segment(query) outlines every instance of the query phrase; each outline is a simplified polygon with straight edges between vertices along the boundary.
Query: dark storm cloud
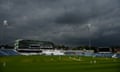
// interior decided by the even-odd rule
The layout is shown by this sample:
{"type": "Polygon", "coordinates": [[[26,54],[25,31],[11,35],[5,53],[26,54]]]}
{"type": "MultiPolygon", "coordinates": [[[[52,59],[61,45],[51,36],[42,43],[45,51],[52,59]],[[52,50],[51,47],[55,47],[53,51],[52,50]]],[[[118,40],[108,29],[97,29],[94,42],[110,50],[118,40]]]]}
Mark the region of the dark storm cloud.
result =
{"type": "Polygon", "coordinates": [[[88,39],[90,39],[91,38],[94,44],[99,45],[105,44],[108,45],[113,43],[113,41],[116,42],[118,42],[118,40],[120,33],[119,34],[120,28],[119,30],[120,24],[120,1],[118,0],[0,0],[0,32],[1,30],[0,36],[0,40],[4,42],[10,42],[20,38],[31,39],[46,40],[53,41],[53,42],[61,44],[74,45],[88,44],[88,39]],[[2,25],[4,20],[7,20],[9,25],[7,27],[2,25]],[[91,24],[90,33],[89,33],[87,24],[91,24]],[[100,42],[103,41],[104,38],[104,42],[100,42]]]}
{"type": "Polygon", "coordinates": [[[87,22],[88,20],[89,18],[90,20],[90,16],[82,15],[81,13],[81,16],[78,12],[77,14],[75,13],[71,13],[67,12],[69,13],[66,12],[65,14],[60,17],[56,18],[56,23],[61,24],[83,24],[87,22]]]}

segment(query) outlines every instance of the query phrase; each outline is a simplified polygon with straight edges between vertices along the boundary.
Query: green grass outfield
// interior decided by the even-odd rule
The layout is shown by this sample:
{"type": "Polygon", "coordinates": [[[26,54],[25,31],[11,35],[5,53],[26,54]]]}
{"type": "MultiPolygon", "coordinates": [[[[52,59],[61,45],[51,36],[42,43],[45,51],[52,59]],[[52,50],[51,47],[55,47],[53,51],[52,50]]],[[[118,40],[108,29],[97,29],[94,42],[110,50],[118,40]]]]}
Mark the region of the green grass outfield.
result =
{"type": "Polygon", "coordinates": [[[72,56],[7,56],[5,57],[0,57],[0,72],[120,72],[120,59],[108,58],[98,58],[88,57],[72,56]]]}

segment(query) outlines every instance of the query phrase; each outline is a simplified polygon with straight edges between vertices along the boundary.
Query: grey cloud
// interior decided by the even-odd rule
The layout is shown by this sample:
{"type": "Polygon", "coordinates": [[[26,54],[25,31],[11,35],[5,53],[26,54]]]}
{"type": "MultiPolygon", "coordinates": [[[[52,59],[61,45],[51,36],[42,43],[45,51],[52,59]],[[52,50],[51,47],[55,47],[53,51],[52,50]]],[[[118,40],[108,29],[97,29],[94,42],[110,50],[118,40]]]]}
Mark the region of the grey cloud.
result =
{"type": "Polygon", "coordinates": [[[98,45],[102,44],[111,45],[113,42],[114,41],[118,42],[118,40],[120,33],[119,34],[120,28],[119,30],[120,24],[120,1],[118,0],[8,0],[0,0],[0,10],[1,8],[0,15],[0,28],[1,34],[0,39],[1,41],[5,41],[5,40],[1,38],[5,38],[7,43],[15,40],[16,39],[21,38],[30,39],[49,40],[59,44],[76,45],[88,44],[88,40],[90,37],[93,41],[93,44],[98,45]],[[3,28],[3,20],[8,20],[9,26],[9,28],[3,28]],[[92,27],[90,28],[91,32],[89,35],[87,24],[92,24],[92,27]],[[3,35],[2,31],[6,31],[5,32],[3,35]],[[104,39],[104,42],[101,41],[101,39],[104,39]],[[108,44],[105,43],[107,42],[108,44]]]}

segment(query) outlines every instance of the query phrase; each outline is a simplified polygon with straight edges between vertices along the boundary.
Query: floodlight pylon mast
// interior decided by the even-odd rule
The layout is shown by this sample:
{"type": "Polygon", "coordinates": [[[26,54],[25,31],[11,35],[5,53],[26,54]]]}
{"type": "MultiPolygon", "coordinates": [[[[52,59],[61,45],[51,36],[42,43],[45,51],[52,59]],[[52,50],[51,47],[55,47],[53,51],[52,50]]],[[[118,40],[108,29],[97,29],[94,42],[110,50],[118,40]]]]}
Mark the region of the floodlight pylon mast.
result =
{"type": "Polygon", "coordinates": [[[89,33],[89,37],[88,46],[91,51],[91,24],[88,24],[88,33],[89,31],[88,35],[89,33]]]}

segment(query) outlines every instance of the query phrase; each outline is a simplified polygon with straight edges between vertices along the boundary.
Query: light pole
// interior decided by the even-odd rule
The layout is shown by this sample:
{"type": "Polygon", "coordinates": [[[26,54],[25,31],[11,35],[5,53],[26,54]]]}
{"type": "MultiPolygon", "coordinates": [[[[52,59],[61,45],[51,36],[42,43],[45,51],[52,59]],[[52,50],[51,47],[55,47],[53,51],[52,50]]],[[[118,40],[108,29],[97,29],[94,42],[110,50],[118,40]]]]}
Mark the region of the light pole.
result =
{"type": "Polygon", "coordinates": [[[89,42],[88,40],[89,45],[88,43],[89,49],[91,49],[91,24],[88,24],[88,30],[89,34],[88,32],[89,36],[89,42]]]}
{"type": "Polygon", "coordinates": [[[6,33],[8,32],[6,32],[8,25],[8,21],[7,20],[3,20],[3,33],[2,31],[3,35],[3,44],[5,44],[6,40],[6,33]]]}
{"type": "MultiPolygon", "coordinates": [[[[1,37],[1,44],[0,42],[1,45],[5,45],[6,39],[6,31],[8,27],[8,21],[7,20],[3,20],[2,23],[1,27],[2,25],[1,37]]],[[[5,9],[7,10],[4,12],[8,13],[9,13],[10,6],[9,8],[10,5],[9,0],[6,1],[7,4],[5,9]]]]}

